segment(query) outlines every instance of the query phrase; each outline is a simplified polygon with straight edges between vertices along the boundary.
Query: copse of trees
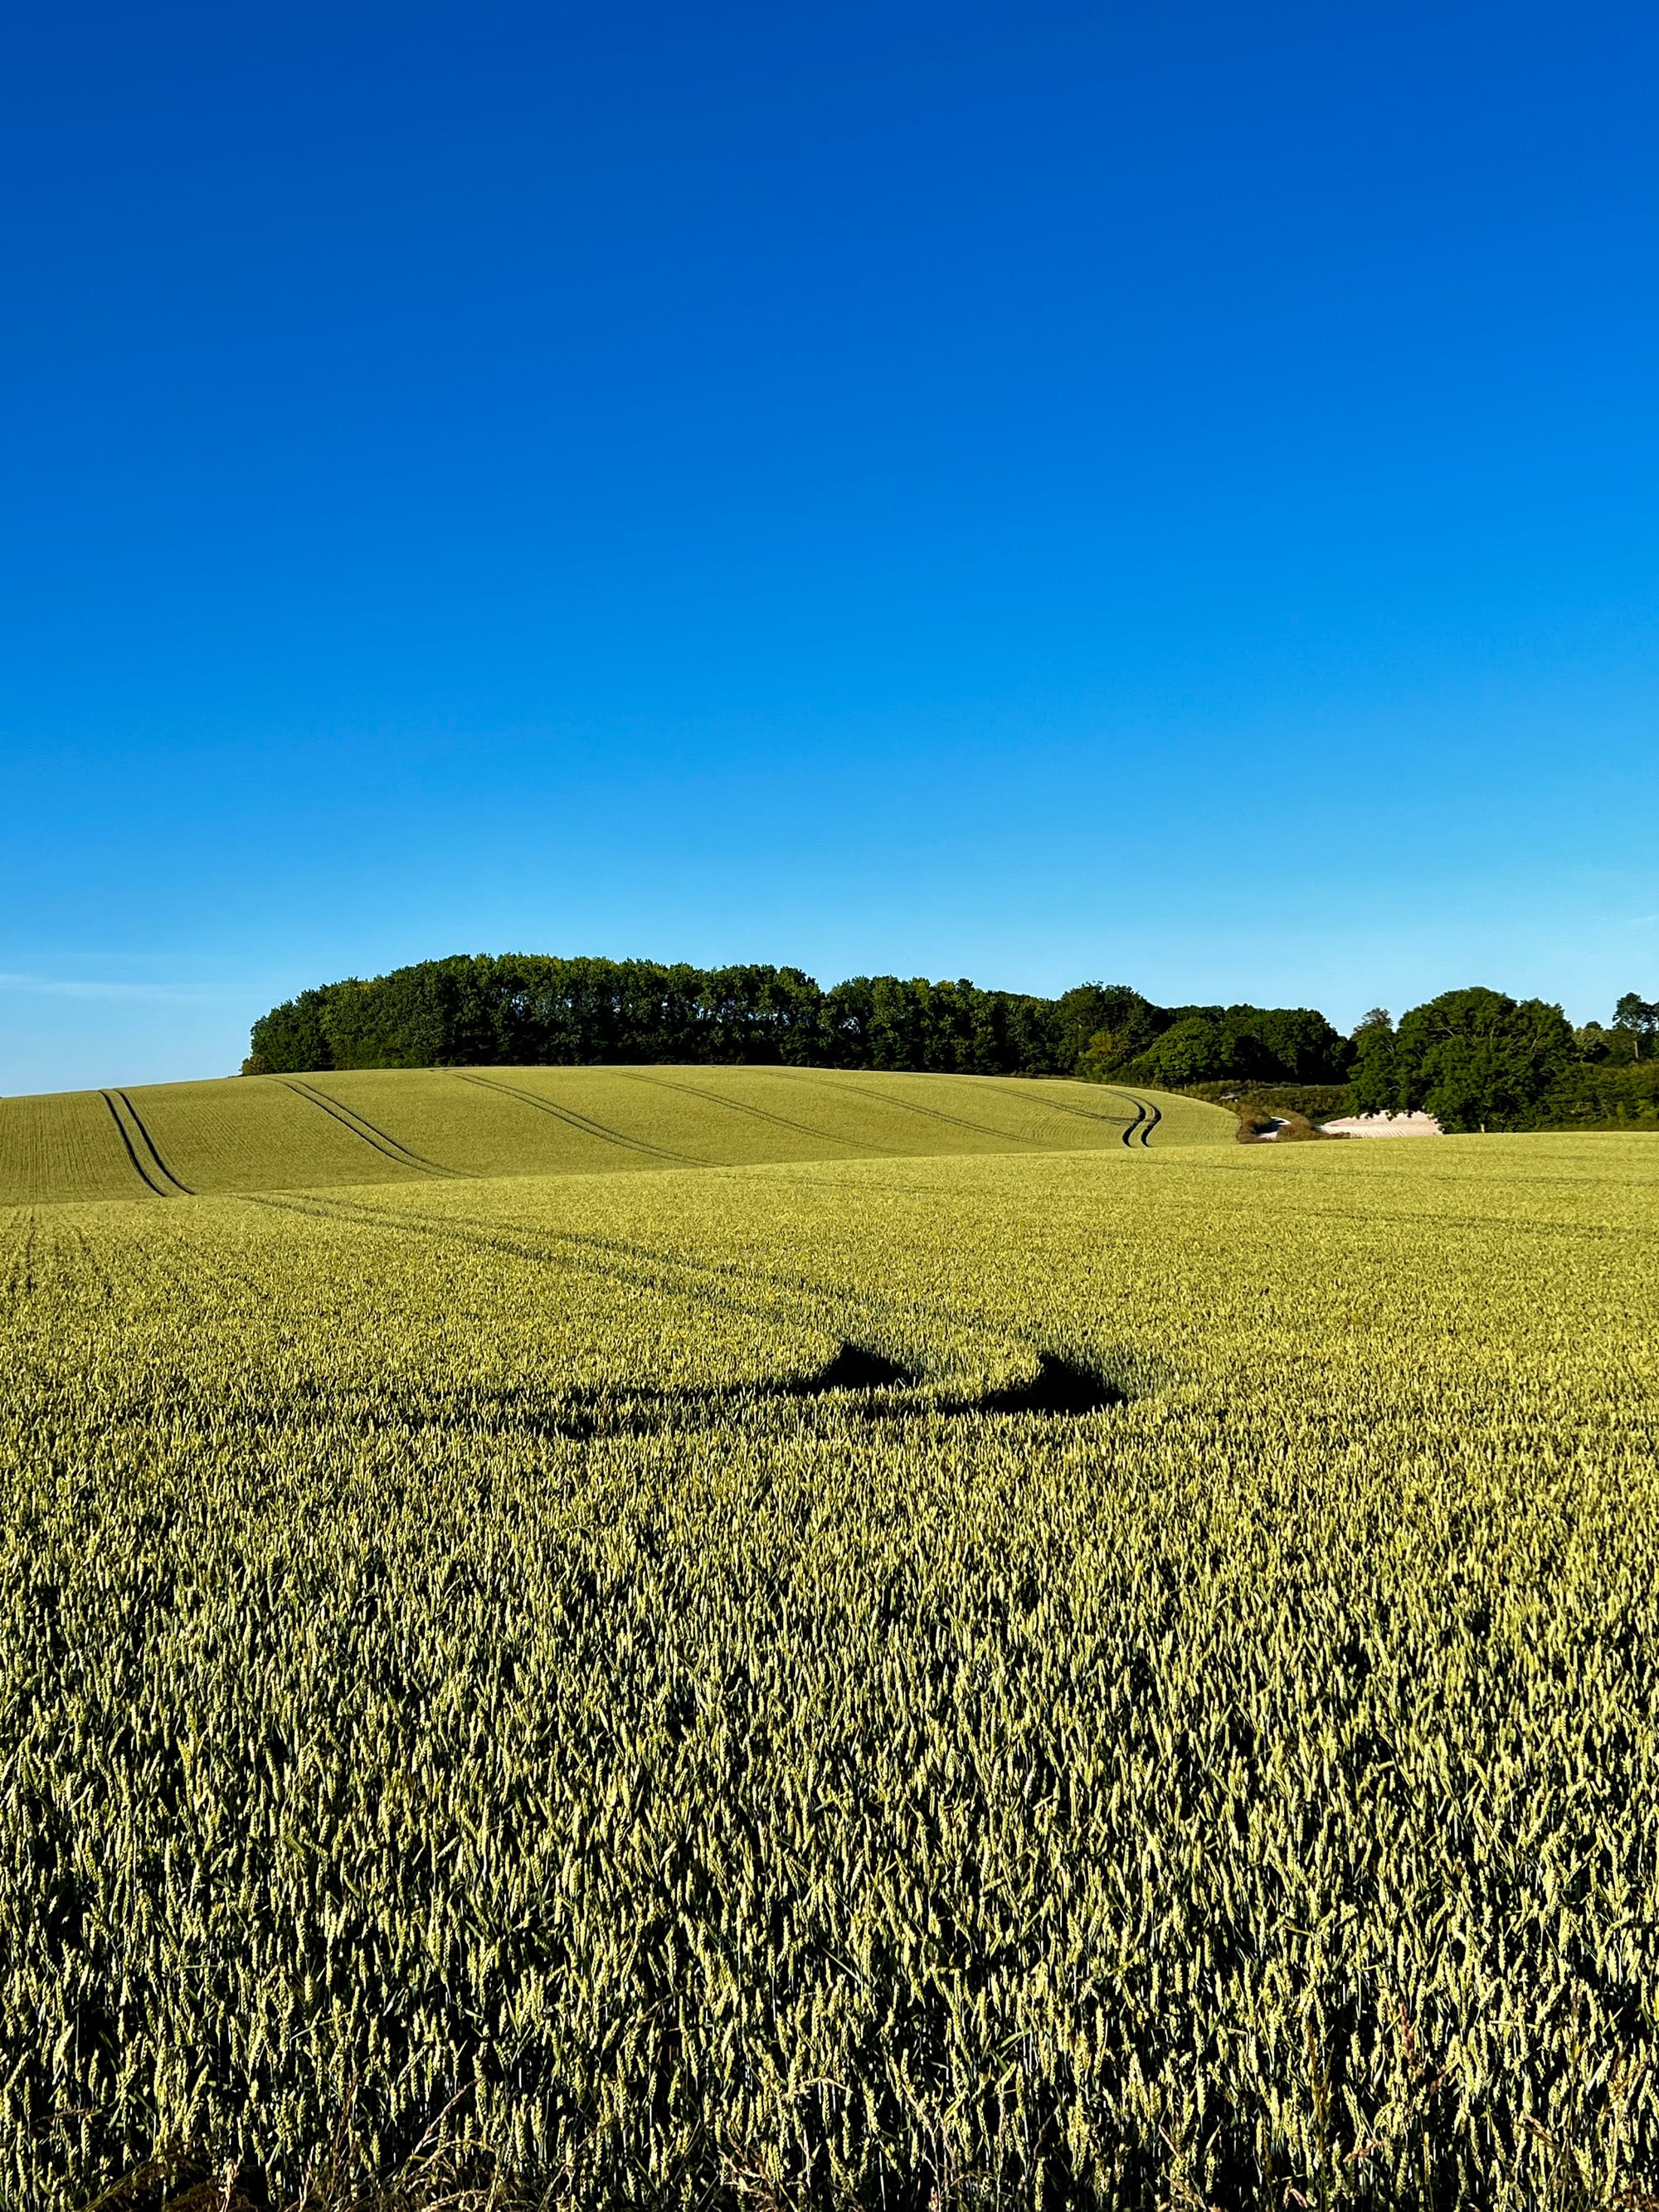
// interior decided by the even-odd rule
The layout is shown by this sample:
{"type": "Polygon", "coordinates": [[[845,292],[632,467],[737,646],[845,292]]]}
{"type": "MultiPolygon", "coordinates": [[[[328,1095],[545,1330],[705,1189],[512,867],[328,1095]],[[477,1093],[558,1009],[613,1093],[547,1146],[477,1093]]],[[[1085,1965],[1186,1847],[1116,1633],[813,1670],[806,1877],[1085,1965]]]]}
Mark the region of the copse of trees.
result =
{"type": "Polygon", "coordinates": [[[570,1065],[645,1060],[789,1063],[811,1061],[822,1021],[822,993],[800,970],[744,966],[709,971],[679,964],[519,956],[456,956],[411,965],[368,981],[351,978],[307,990],[254,1023],[252,1054],[276,1072],[487,1064],[570,1065]]]}
{"type": "Polygon", "coordinates": [[[1580,1126],[1651,1126],[1659,1120],[1659,1009],[1630,993],[1619,1001],[1613,1024],[1571,1028],[1560,1006],[1535,999],[1516,1000],[1492,989],[1477,987],[1445,993],[1403,1015],[1396,1027],[1384,1009],[1368,1013],[1352,1036],[1348,1104],[1355,1113],[1427,1111],[1449,1132],[1519,1130],[1580,1126]]]}
{"type": "Polygon", "coordinates": [[[453,1065],[572,1065],[637,1062],[774,1064],[921,1072],[1126,1078],[1166,1088],[1220,1079],[1339,1081],[1346,1071],[1347,1045],[1323,1016],[1310,1010],[1214,1006],[1162,1008],[1125,985],[1083,984],[1054,999],[983,988],[970,981],[857,976],[825,989],[799,969],[751,964],[704,970],[688,964],[529,955],[457,956],[406,967],[372,980],[349,979],[306,990],[254,1023],[248,1069],[270,1073],[453,1065]]]}
{"type": "Polygon", "coordinates": [[[826,988],[798,968],[752,964],[706,969],[686,964],[532,955],[459,955],[307,989],[254,1023],[249,1073],[482,1065],[649,1063],[757,1064],[994,1075],[1066,1076],[1174,1090],[1303,1086],[1309,1113],[1317,1088],[1346,1085],[1348,1111],[1429,1111],[1449,1131],[1659,1125],[1659,1004],[1626,993],[1608,1022],[1571,1029],[1560,1006],[1477,987],[1443,994],[1400,1018],[1374,1009],[1346,1039],[1315,1009],[1158,1005],[1128,986],[1084,983],[1054,998],[894,975],[854,977],[826,988]]]}

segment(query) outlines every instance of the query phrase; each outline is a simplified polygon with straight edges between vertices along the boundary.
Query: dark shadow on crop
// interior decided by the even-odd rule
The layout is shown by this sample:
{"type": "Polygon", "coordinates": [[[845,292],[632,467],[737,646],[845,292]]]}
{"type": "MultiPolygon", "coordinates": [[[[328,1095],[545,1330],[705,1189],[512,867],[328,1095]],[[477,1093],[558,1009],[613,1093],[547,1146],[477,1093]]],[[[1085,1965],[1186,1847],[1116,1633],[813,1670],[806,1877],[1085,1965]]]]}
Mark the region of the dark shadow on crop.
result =
{"type": "Polygon", "coordinates": [[[873,1411],[932,1412],[945,1414],[988,1413],[1079,1415],[1119,1407],[1130,1402],[1130,1394],[1110,1379],[1073,1361],[1048,1352],[1038,1353],[1036,1373],[1022,1382],[968,1396],[910,1396],[908,1403],[895,1402],[895,1391],[913,1394],[923,1378],[868,1348],[845,1342],[824,1367],[811,1375],[775,1386],[765,1386],[750,1395],[817,1397],[840,1393],[878,1393],[873,1411]]]}
{"type": "Polygon", "coordinates": [[[776,1385],[761,1386],[755,1395],[801,1397],[816,1397],[835,1393],[913,1388],[918,1379],[915,1374],[870,1348],[843,1342],[824,1366],[809,1376],[793,1378],[776,1385]]]}
{"type": "MultiPolygon", "coordinates": [[[[945,1377],[934,1380],[866,1346],[843,1341],[821,1366],[805,1372],[700,1388],[622,1384],[569,1389],[521,1382],[504,1389],[458,1388],[437,1395],[416,1394],[398,1405],[392,1418],[407,1432],[441,1428],[502,1438],[578,1440],[690,1432],[755,1419],[793,1419],[816,1426],[827,1420],[899,1426],[980,1414],[1066,1419],[1120,1409],[1164,1386],[1169,1377],[1138,1354],[1128,1359],[1129,1388],[1070,1358],[1048,1352],[1037,1353],[1035,1371],[1020,1382],[981,1390],[952,1392],[945,1377]]],[[[217,1420],[249,1437],[349,1429],[365,1417],[360,1395],[315,1389],[303,1381],[261,1407],[228,1406],[217,1420]]],[[[126,1416],[154,1418],[149,1393],[126,1416]]],[[[387,1410],[377,1398],[373,1419],[383,1422],[387,1410]]],[[[155,1406],[169,1407],[173,1397],[163,1391],[155,1406]]]]}
{"type": "Polygon", "coordinates": [[[889,1423],[988,1413],[1071,1418],[1117,1408],[1130,1403],[1132,1395],[1109,1378],[1054,1353],[1040,1353],[1035,1374],[1022,1382],[970,1395],[934,1395],[921,1387],[926,1378],[867,1346],[844,1342],[822,1367],[805,1374],[720,1389],[654,1389],[586,1395],[565,1401],[548,1425],[559,1435],[580,1437],[665,1431],[723,1420],[770,1403],[834,1404],[845,1417],[889,1423]]]}
{"type": "Polygon", "coordinates": [[[1129,1394],[1107,1378],[1051,1352],[1040,1353],[1036,1374],[1025,1382],[951,1405],[953,1412],[1079,1415],[1121,1407],[1130,1402],[1129,1394]]]}

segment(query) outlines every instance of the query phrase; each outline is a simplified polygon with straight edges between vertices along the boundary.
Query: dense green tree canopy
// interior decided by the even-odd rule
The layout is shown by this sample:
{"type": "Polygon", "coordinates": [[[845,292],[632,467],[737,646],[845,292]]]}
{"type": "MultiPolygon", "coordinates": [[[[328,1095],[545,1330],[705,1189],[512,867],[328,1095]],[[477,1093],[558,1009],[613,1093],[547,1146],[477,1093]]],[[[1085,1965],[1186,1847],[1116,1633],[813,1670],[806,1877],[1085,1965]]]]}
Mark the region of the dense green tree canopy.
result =
{"type": "Polygon", "coordinates": [[[1538,1125],[1540,1107],[1577,1058],[1576,1038],[1560,1007],[1535,999],[1519,1001],[1481,986],[1445,993],[1404,1014],[1395,1031],[1382,1015],[1368,1019],[1354,1035],[1350,1103],[1360,1112],[1428,1111],[1449,1131],[1520,1129],[1538,1125]]]}
{"type": "Polygon", "coordinates": [[[1444,994],[1402,1018],[1395,1043],[1402,1103],[1407,1108],[1427,1109],[1449,1130],[1527,1127],[1534,1109],[1572,1060],[1575,1042],[1561,1008],[1534,999],[1518,1002],[1488,988],[1474,988],[1444,994]]]}
{"type": "Polygon", "coordinates": [[[1393,1024],[1386,1011],[1378,1008],[1368,1015],[1353,1034],[1350,1082],[1350,1109],[1362,1114],[1390,1113],[1399,1110],[1399,1080],[1393,1024]]]}
{"type": "Polygon", "coordinates": [[[1162,1087],[1347,1084],[1350,1110],[1386,1113],[1425,1108],[1450,1130],[1659,1124],[1659,1004],[1626,993],[1609,1024],[1571,1030],[1559,1007],[1480,988],[1448,992],[1393,1021],[1374,1008],[1346,1040],[1316,1010],[1217,1006],[1160,1006],[1125,984],[1082,983],[1054,999],[982,988],[971,981],[857,976],[825,989],[799,969],[751,964],[704,970],[683,963],[510,955],[459,956],[305,990],[254,1024],[250,1066],[281,1073],[331,1068],[628,1062],[750,1063],[981,1074],[1065,1075],[1162,1087]]]}
{"type": "Polygon", "coordinates": [[[369,981],[350,979],[304,991],[254,1024],[252,1063],[275,1071],[479,1064],[577,1064],[643,1061],[806,1065],[948,1073],[1121,1076],[1166,1086],[1216,1079],[1340,1080],[1347,1048],[1323,1016],[1305,1009],[1161,1008],[1125,985],[1083,984],[1054,999],[982,988],[970,981],[856,976],[826,990],[798,969],[752,965],[705,970],[681,963],[512,955],[459,956],[414,965],[369,981]]]}
{"type": "Polygon", "coordinates": [[[1306,1009],[1265,1009],[1247,1006],[1147,1011],[1162,1016],[1164,1024],[1146,1037],[1146,1026],[1110,1036],[1097,1054],[1102,1075],[1117,1074],[1172,1089],[1218,1081],[1326,1083],[1341,1079],[1350,1055],[1346,1042],[1322,1014],[1306,1009]]]}

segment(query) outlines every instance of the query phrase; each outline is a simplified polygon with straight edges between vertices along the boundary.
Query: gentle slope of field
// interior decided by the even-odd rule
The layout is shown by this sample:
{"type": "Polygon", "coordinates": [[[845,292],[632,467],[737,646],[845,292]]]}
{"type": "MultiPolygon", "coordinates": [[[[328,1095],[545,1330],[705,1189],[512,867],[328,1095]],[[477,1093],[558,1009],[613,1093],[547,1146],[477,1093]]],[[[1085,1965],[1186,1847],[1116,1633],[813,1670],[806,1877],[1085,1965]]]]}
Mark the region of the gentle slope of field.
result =
{"type": "Polygon", "coordinates": [[[0,1101],[0,1205],[137,1195],[167,1196],[507,1175],[554,1175],[854,1157],[1082,1150],[1226,1140],[1236,1126],[1230,1114],[1185,1097],[1060,1081],[758,1068],[657,1066],[362,1072],[161,1085],[0,1101]]]}
{"type": "MultiPolygon", "coordinates": [[[[78,2204],[167,2150],[201,2203],[329,2201],[329,2173],[393,2175],[441,2116],[529,2205],[675,2207],[1641,2206],[1659,2168],[1659,1142],[1547,1136],[1407,1146],[1094,1147],[471,1180],[386,1165],[379,1183],[0,1212],[0,2197],[78,2204]]],[[[444,1122],[460,1081],[331,1079],[327,1095],[412,1157],[476,1164],[506,1122],[444,1122]]],[[[688,1140],[670,1071],[501,1079],[651,1145],[688,1140]]],[[[762,1145],[834,1110],[828,1083],[732,1080],[762,1145]]],[[[163,1158],[201,1176],[212,1134],[133,1094],[163,1158]]],[[[981,1091],[876,1078],[866,1088],[943,1113],[981,1091]]],[[[229,1085],[240,1113],[299,1115],[292,1089],[229,1085]]]]}

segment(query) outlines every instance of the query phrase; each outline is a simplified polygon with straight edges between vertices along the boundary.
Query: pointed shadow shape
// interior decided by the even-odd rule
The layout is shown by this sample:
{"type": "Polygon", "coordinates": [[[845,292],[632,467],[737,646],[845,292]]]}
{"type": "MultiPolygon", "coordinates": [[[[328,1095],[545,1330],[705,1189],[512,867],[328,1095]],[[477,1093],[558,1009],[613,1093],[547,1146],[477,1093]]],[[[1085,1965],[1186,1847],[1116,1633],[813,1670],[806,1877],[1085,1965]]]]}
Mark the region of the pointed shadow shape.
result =
{"type": "Polygon", "coordinates": [[[780,1387],[776,1395],[800,1397],[813,1397],[840,1391],[863,1391],[913,1386],[917,1379],[915,1374],[877,1352],[851,1343],[842,1343],[826,1365],[809,1376],[796,1378],[780,1387]]]}
{"type": "Polygon", "coordinates": [[[1040,1352],[1036,1374],[1029,1380],[963,1403],[963,1409],[982,1413],[1081,1414],[1121,1407],[1130,1402],[1128,1394],[1105,1377],[1050,1352],[1040,1352]]]}

